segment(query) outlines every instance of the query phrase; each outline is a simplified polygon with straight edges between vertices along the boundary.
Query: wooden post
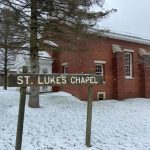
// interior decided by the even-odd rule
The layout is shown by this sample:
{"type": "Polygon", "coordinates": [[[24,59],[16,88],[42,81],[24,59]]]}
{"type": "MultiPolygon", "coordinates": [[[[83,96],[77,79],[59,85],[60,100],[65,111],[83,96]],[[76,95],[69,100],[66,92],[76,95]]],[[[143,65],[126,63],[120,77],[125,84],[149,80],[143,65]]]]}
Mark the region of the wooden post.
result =
{"type": "MultiPolygon", "coordinates": [[[[25,106],[26,96],[26,87],[21,87],[20,90],[20,101],[18,115],[18,122],[17,126],[16,141],[16,145],[15,150],[21,150],[22,140],[23,129],[24,119],[25,106]]],[[[28,68],[27,66],[23,66],[23,73],[27,73],[28,72],[28,68]]]]}
{"type": "Polygon", "coordinates": [[[92,108],[93,94],[93,85],[89,85],[91,86],[88,86],[88,97],[87,112],[87,116],[86,131],[86,145],[87,147],[91,147],[91,131],[92,117],[92,108]]]}

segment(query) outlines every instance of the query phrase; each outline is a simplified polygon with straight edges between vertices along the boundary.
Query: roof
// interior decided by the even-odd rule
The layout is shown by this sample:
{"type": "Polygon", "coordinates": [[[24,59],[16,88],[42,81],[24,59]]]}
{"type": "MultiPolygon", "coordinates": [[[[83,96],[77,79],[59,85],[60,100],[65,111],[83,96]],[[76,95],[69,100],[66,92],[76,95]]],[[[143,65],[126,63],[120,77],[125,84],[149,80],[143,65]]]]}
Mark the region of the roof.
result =
{"type": "Polygon", "coordinates": [[[103,32],[102,36],[107,37],[114,39],[116,39],[126,41],[137,43],[148,45],[150,45],[150,39],[146,39],[146,38],[139,37],[132,35],[125,35],[120,33],[110,32],[103,32]]]}
{"type": "Polygon", "coordinates": [[[49,52],[43,51],[39,51],[38,54],[41,59],[51,59],[51,56],[47,53],[49,52]]]}
{"type": "Polygon", "coordinates": [[[49,40],[44,40],[43,43],[48,44],[50,46],[58,47],[59,46],[55,43],[49,40]]]}
{"type": "MultiPolygon", "coordinates": [[[[47,53],[49,52],[43,51],[38,51],[38,55],[40,59],[52,59],[52,57],[47,53]]],[[[30,52],[26,50],[24,50],[22,51],[16,55],[20,55],[18,56],[22,55],[24,59],[29,59],[30,55],[30,52]]]]}
{"type": "Polygon", "coordinates": [[[150,45],[150,40],[149,38],[145,38],[133,35],[134,34],[124,34],[111,31],[104,30],[94,29],[96,28],[92,28],[88,30],[91,32],[93,32],[98,34],[98,36],[108,37],[108,38],[121,40],[124,41],[132,42],[137,43],[148,45],[150,45]]]}
{"type": "MultiPolygon", "coordinates": [[[[38,51],[38,55],[40,59],[52,59],[52,58],[47,51],[38,51]]],[[[22,50],[21,53],[18,54],[22,54],[24,59],[28,59],[30,54],[30,51],[28,50],[22,50]]],[[[29,48],[30,44],[28,43],[27,43],[22,46],[22,47],[29,48]]]]}

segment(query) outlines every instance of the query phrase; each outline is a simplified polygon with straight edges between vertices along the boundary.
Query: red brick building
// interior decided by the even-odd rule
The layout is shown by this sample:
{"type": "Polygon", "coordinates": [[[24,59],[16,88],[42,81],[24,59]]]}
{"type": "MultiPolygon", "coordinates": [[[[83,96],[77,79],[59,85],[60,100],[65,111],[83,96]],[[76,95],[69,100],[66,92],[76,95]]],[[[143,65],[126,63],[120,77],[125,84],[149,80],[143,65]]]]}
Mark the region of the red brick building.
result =
{"type": "MultiPolygon", "coordinates": [[[[116,99],[121,100],[127,98],[135,98],[137,97],[150,98],[150,68],[147,64],[141,63],[140,58],[147,55],[150,55],[150,40],[124,35],[113,33],[105,33],[102,38],[93,39],[89,39],[85,44],[90,50],[84,51],[64,51],[58,52],[53,54],[54,61],[53,66],[53,72],[58,73],[89,73],[91,69],[97,74],[103,75],[105,81],[103,85],[94,86],[94,100],[107,99],[116,99]]],[[[83,86],[67,86],[63,87],[54,87],[53,90],[55,91],[61,90],[72,93],[75,97],[76,96],[82,100],[87,100],[87,87],[83,86]]]]}

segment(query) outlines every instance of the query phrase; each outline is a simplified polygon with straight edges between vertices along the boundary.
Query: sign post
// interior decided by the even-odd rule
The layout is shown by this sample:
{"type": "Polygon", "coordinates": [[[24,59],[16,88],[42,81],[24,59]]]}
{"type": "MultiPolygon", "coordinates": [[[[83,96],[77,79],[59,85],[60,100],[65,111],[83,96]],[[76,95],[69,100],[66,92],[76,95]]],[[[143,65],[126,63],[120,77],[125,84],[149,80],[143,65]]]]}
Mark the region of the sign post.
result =
{"type": "Polygon", "coordinates": [[[91,86],[88,86],[88,96],[87,111],[87,116],[86,131],[86,145],[87,147],[91,147],[91,132],[92,118],[92,108],[93,94],[93,85],[89,85],[91,86]]]}
{"type": "MultiPolygon", "coordinates": [[[[22,86],[24,87],[20,87],[20,101],[18,115],[18,122],[17,126],[16,141],[16,145],[15,150],[21,150],[22,140],[23,129],[24,119],[25,106],[26,96],[26,87],[22,86]]],[[[28,72],[28,68],[27,66],[23,66],[23,73],[27,73],[28,72]]]]}
{"type": "Polygon", "coordinates": [[[25,67],[23,67],[23,73],[21,74],[9,74],[8,77],[8,86],[11,87],[21,87],[20,94],[20,103],[19,108],[17,132],[16,139],[16,150],[21,150],[22,138],[23,129],[24,115],[25,107],[26,91],[26,87],[31,86],[52,86],[77,85],[81,85],[88,86],[88,95],[87,114],[86,133],[86,139],[85,143],[87,147],[90,147],[91,145],[91,133],[92,115],[92,111],[93,91],[93,85],[98,85],[103,84],[103,81],[102,76],[93,74],[30,74],[28,73],[27,75],[27,68],[25,67]]]}

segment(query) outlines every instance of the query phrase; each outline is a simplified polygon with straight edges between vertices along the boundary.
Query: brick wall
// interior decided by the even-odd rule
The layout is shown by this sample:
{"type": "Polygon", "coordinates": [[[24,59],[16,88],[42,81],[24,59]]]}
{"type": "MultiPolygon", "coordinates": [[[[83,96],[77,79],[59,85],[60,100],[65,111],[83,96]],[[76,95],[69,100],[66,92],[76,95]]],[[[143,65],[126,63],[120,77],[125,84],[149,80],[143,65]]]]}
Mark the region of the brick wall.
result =
{"type": "MultiPolygon", "coordinates": [[[[94,72],[95,68],[95,64],[94,61],[97,60],[106,61],[105,68],[105,82],[103,85],[99,86],[94,86],[94,98],[96,101],[97,97],[97,92],[106,92],[106,99],[119,99],[139,97],[150,97],[150,84],[148,76],[150,75],[150,71],[145,70],[145,68],[140,64],[139,63],[139,48],[142,48],[148,50],[148,46],[146,45],[140,44],[124,41],[113,39],[106,38],[102,39],[100,38],[98,39],[90,40],[84,43],[87,50],[81,51],[62,51],[58,53],[53,53],[54,62],[53,65],[53,72],[58,73],[62,73],[62,67],[61,63],[68,62],[68,73],[89,73],[92,69],[94,72]],[[130,49],[134,50],[133,55],[133,79],[125,79],[124,68],[124,51],[121,53],[117,54],[113,53],[112,48],[112,44],[115,44],[120,46],[122,50],[126,49],[130,49]]],[[[53,87],[53,91],[63,90],[67,92],[69,92],[83,100],[87,100],[87,87],[77,86],[71,86],[67,87],[53,87]]]]}

